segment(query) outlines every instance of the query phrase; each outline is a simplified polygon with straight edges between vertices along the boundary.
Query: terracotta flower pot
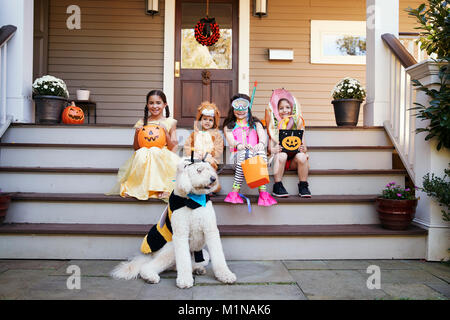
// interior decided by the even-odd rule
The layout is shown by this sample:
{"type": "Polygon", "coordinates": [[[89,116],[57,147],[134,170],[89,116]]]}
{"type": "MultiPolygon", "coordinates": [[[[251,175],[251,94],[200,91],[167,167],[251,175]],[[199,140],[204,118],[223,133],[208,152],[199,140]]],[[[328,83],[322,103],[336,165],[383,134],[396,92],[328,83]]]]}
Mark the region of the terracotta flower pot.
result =
{"type": "Polygon", "coordinates": [[[335,118],[337,126],[356,126],[358,122],[360,107],[362,100],[354,99],[339,99],[337,100],[333,100],[332,103],[334,108],[335,118]]]}
{"type": "Polygon", "coordinates": [[[415,215],[418,200],[394,200],[390,199],[376,198],[376,209],[379,214],[380,221],[382,226],[387,229],[396,230],[403,230],[407,229],[410,225],[415,215]]]}
{"type": "Polygon", "coordinates": [[[11,199],[11,197],[7,195],[0,195],[0,223],[3,223],[7,213],[11,199]]]}

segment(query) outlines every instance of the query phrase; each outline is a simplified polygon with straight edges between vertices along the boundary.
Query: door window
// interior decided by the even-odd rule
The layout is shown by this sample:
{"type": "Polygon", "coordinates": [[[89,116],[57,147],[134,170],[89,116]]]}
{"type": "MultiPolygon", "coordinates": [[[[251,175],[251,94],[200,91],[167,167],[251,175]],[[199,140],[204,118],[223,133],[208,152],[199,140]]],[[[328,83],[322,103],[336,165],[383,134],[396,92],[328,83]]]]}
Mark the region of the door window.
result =
{"type": "Polygon", "coordinates": [[[213,46],[204,46],[197,42],[194,35],[194,28],[197,23],[205,14],[206,8],[204,3],[182,3],[182,10],[181,39],[181,68],[186,69],[232,69],[232,3],[210,3],[209,12],[209,17],[215,17],[216,21],[220,29],[220,38],[213,46]]]}

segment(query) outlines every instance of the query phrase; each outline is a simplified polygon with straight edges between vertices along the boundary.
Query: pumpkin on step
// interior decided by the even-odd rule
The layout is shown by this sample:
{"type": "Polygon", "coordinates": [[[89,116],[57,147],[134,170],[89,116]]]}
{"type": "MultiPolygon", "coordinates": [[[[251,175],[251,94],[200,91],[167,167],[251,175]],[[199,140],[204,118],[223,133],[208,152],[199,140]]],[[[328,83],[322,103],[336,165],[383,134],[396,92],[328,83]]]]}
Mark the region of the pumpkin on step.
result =
{"type": "Polygon", "coordinates": [[[84,114],[83,110],[75,105],[74,101],[72,101],[71,105],[67,106],[64,110],[62,114],[62,122],[66,124],[83,124],[84,122],[84,114]]]}
{"type": "Polygon", "coordinates": [[[138,142],[140,147],[145,147],[149,148],[153,147],[157,147],[161,148],[166,145],[166,136],[164,130],[160,125],[156,124],[149,124],[141,128],[138,134],[138,142]]]}

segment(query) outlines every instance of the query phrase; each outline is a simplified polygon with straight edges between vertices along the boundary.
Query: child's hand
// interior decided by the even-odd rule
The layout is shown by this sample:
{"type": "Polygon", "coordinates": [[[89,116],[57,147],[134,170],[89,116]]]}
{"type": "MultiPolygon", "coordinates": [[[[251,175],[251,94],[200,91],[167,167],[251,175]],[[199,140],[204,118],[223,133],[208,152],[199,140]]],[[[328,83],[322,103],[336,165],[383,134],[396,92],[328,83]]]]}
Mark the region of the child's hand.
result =
{"type": "Polygon", "coordinates": [[[253,147],[254,151],[258,152],[261,151],[265,151],[265,145],[263,143],[259,143],[257,144],[253,147]]]}
{"type": "Polygon", "coordinates": [[[271,152],[272,154],[276,154],[282,152],[282,148],[281,145],[277,144],[279,145],[273,146],[272,145],[271,152]]]}
{"type": "Polygon", "coordinates": [[[305,145],[301,145],[299,148],[299,151],[303,153],[306,153],[307,151],[307,147],[305,145]]]}

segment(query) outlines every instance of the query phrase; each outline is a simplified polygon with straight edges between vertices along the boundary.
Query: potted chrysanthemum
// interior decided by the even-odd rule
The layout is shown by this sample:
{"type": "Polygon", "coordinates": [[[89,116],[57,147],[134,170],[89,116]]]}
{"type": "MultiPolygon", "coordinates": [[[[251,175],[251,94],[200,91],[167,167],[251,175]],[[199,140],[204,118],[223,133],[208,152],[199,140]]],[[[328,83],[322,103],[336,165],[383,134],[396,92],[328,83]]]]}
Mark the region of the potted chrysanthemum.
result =
{"type": "Polygon", "coordinates": [[[404,188],[394,182],[390,182],[386,186],[381,195],[376,200],[376,209],[379,214],[379,218],[382,226],[387,229],[398,230],[403,230],[408,228],[414,218],[417,205],[418,199],[415,195],[415,190],[410,188],[404,188]]]}
{"type": "Polygon", "coordinates": [[[332,96],[333,98],[332,103],[334,107],[335,118],[337,126],[356,126],[358,122],[360,106],[366,96],[366,92],[365,90],[358,80],[348,77],[346,77],[336,84],[332,91],[332,96]]]}
{"type": "Polygon", "coordinates": [[[67,104],[67,99],[69,95],[66,85],[63,80],[50,75],[46,75],[36,79],[32,85],[33,91],[33,96],[36,106],[36,123],[47,123],[52,124],[61,122],[61,115],[63,110],[67,104]]]}

